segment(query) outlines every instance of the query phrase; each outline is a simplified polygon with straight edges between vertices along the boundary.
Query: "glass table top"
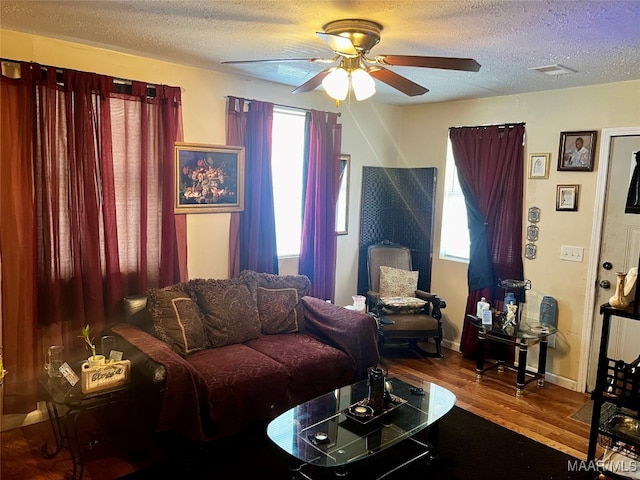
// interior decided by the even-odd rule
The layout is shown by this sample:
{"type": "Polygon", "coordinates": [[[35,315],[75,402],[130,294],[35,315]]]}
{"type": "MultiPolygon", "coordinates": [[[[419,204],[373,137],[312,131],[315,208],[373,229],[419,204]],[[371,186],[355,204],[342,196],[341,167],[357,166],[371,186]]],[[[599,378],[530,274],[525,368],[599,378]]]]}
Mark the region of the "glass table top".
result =
{"type": "Polygon", "coordinates": [[[429,382],[422,382],[414,386],[422,389],[423,395],[412,393],[412,386],[396,378],[387,378],[387,387],[394,400],[384,415],[370,419],[361,419],[348,414],[357,403],[368,397],[368,384],[367,380],[332,391],[289,410],[270,422],[267,428],[268,437],[283,450],[304,463],[324,467],[336,467],[346,465],[388,448],[433,424],[453,408],[457,397],[449,390],[429,382]]]}
{"type": "Polygon", "coordinates": [[[557,333],[557,329],[554,325],[543,324],[535,320],[523,318],[520,321],[519,325],[509,325],[505,327],[502,326],[502,317],[495,315],[490,329],[488,325],[483,325],[479,317],[472,315],[468,315],[472,324],[493,335],[528,340],[539,340],[543,338],[557,333]]]}

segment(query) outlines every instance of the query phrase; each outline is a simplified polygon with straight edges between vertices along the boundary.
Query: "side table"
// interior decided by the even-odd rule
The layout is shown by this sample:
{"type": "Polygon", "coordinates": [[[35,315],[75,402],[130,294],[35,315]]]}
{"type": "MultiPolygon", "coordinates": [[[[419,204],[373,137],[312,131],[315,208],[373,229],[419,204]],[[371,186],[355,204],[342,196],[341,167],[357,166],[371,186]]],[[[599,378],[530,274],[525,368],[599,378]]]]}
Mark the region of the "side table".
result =
{"type": "Polygon", "coordinates": [[[484,325],[479,317],[472,315],[467,315],[471,323],[478,328],[478,349],[476,371],[476,380],[481,381],[485,372],[495,368],[501,374],[505,368],[517,372],[516,385],[516,397],[524,396],[524,388],[529,382],[536,381],[537,387],[543,387],[546,365],[548,337],[558,332],[555,326],[537,323],[528,323],[522,318],[520,325],[510,325],[503,329],[500,317],[494,316],[492,326],[484,325]],[[503,360],[499,360],[495,363],[485,368],[484,353],[485,341],[486,339],[517,347],[519,351],[517,366],[508,364],[503,360]],[[527,368],[527,358],[528,348],[540,343],[537,372],[527,368]]]}
{"type": "Polygon", "coordinates": [[[83,413],[96,408],[108,406],[123,400],[129,385],[120,385],[113,388],[91,393],[83,394],[80,381],[73,386],[63,377],[51,377],[44,375],[39,378],[40,385],[46,394],[46,404],[49,418],[55,442],[55,449],[50,452],[47,442],[42,446],[41,451],[44,458],[54,458],[64,447],[70,451],[73,467],[73,474],[70,478],[74,480],[81,480],[84,473],[85,459],[79,433],[78,422],[83,413]]]}

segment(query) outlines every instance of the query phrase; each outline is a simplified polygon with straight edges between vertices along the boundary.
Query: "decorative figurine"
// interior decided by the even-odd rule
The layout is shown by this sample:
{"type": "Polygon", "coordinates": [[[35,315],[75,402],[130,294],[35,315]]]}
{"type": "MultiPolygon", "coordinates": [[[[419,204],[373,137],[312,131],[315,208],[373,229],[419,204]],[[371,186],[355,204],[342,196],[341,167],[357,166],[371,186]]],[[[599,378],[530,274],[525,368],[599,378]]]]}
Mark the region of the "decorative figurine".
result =
{"type": "Polygon", "coordinates": [[[507,322],[516,325],[516,314],[518,307],[518,305],[517,305],[512,302],[510,302],[507,306],[507,311],[506,318],[507,322]]]}

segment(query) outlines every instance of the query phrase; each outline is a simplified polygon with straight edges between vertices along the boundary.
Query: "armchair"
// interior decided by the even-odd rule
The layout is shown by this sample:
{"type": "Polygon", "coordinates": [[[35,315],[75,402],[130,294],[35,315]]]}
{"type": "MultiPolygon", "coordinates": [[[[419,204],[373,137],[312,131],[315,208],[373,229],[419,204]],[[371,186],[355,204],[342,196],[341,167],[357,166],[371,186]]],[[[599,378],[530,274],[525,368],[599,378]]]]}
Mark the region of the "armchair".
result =
{"type": "Polygon", "coordinates": [[[446,308],[446,303],[435,294],[417,289],[419,271],[412,271],[411,251],[406,247],[386,242],[381,242],[368,247],[368,270],[369,290],[366,295],[369,309],[377,315],[380,327],[379,344],[380,352],[387,340],[402,340],[422,355],[428,357],[443,357],[441,346],[442,336],[441,309],[446,308]],[[434,339],[436,352],[428,352],[419,346],[419,342],[428,342],[429,338],[434,339]]]}

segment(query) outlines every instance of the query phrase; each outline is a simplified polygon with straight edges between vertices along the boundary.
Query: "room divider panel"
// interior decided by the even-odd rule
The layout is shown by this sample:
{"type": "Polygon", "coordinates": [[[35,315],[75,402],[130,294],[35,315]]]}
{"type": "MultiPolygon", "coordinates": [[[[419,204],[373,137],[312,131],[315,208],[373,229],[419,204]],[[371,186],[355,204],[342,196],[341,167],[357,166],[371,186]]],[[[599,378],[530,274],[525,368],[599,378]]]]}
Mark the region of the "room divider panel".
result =
{"type": "Polygon", "coordinates": [[[408,247],[411,251],[413,262],[413,270],[420,270],[418,288],[425,291],[430,291],[433,236],[433,224],[436,181],[436,168],[399,168],[363,167],[358,272],[358,293],[364,295],[368,289],[367,258],[367,250],[370,245],[386,240],[408,247]]]}

